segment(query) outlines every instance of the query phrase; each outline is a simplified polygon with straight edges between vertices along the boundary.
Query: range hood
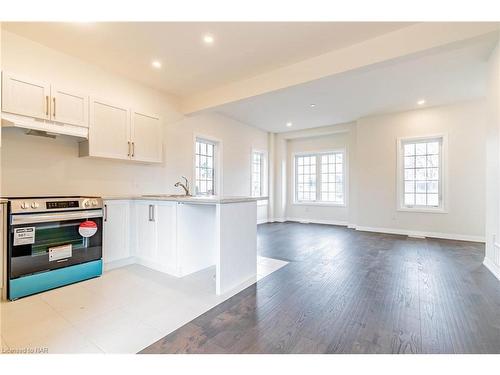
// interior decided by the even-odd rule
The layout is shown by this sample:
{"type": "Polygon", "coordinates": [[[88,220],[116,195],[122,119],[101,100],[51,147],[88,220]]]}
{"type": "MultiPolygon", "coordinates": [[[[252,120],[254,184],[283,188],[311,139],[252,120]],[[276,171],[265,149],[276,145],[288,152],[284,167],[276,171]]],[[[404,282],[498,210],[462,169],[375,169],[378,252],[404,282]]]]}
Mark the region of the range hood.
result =
{"type": "Polygon", "coordinates": [[[17,115],[5,112],[1,112],[1,119],[2,127],[13,127],[31,130],[35,132],[29,132],[30,135],[40,135],[52,137],[55,135],[64,135],[76,137],[82,139],[88,139],[88,128],[53,121],[36,119],[31,117],[17,115]]]}

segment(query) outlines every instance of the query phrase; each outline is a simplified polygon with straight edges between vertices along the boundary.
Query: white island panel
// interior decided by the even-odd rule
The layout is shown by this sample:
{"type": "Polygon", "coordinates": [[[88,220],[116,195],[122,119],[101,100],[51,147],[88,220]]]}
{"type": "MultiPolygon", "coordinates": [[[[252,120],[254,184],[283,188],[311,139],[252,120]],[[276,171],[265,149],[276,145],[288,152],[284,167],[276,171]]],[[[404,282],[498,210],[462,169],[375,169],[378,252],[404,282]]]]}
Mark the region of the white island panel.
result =
{"type": "Polygon", "coordinates": [[[217,252],[216,267],[216,294],[222,294],[231,290],[245,282],[251,279],[255,279],[257,272],[257,212],[256,201],[251,202],[245,202],[216,205],[216,248],[217,252]]]}

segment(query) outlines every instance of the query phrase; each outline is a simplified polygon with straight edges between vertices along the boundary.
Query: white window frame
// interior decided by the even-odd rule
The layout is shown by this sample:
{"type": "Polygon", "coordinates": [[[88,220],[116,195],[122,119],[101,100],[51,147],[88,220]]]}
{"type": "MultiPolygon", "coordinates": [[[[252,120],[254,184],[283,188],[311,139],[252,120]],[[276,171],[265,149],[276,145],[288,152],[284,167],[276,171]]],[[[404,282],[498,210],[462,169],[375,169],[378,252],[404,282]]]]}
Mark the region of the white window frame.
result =
{"type": "MultiPolygon", "coordinates": [[[[268,154],[267,150],[258,149],[252,148],[250,156],[250,195],[252,195],[253,181],[253,157],[254,153],[260,153],[262,158],[261,173],[261,194],[259,197],[268,197],[268,154]]],[[[261,200],[257,202],[260,205],[264,205],[269,202],[266,200],[261,200]]]]}
{"type": "Polygon", "coordinates": [[[343,207],[348,207],[349,191],[349,164],[347,148],[341,148],[337,149],[333,149],[317,151],[298,152],[291,154],[292,177],[293,205],[306,206],[320,206],[343,207]],[[341,153],[343,156],[343,181],[344,203],[338,203],[327,201],[316,200],[312,201],[297,201],[296,168],[297,168],[296,161],[296,156],[316,156],[316,198],[321,194],[321,156],[325,154],[330,154],[332,153],[341,153]]]}
{"type": "Polygon", "coordinates": [[[197,140],[208,142],[214,144],[214,196],[223,196],[222,187],[222,177],[223,179],[222,170],[222,141],[212,136],[203,134],[195,133],[193,136],[193,150],[192,155],[193,159],[192,166],[193,164],[192,175],[192,186],[191,191],[194,196],[196,193],[196,144],[197,140]]]}
{"type": "Polygon", "coordinates": [[[448,166],[447,162],[448,156],[448,138],[447,134],[432,134],[428,135],[415,137],[401,137],[397,139],[397,211],[408,212],[433,213],[448,213],[449,206],[448,203],[448,166]],[[429,142],[433,140],[440,140],[440,154],[439,177],[439,188],[438,192],[439,196],[439,206],[435,207],[423,206],[413,205],[415,206],[408,206],[404,204],[404,152],[403,148],[405,143],[420,142],[429,142]]]}

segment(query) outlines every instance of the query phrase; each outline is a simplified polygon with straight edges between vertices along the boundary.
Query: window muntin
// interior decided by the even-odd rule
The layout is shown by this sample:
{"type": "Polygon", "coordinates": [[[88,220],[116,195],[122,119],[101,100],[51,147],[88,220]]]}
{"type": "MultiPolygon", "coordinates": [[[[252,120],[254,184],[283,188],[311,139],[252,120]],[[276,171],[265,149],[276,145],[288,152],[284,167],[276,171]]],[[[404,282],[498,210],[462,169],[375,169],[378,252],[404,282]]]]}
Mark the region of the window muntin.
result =
{"type": "Polygon", "coordinates": [[[215,150],[216,146],[215,143],[207,140],[200,139],[196,139],[195,152],[195,181],[196,195],[215,195],[215,150]]]}
{"type": "Polygon", "coordinates": [[[335,152],[329,152],[295,156],[295,201],[299,203],[304,202],[312,202],[328,204],[345,205],[345,156],[343,151],[337,151],[335,152]]]}
{"type": "Polygon", "coordinates": [[[402,167],[402,206],[406,208],[440,208],[442,204],[442,138],[428,138],[426,139],[402,141],[401,149],[402,167]]]}
{"type": "Polygon", "coordinates": [[[300,202],[305,201],[316,201],[316,180],[317,176],[316,167],[317,162],[316,159],[316,155],[306,155],[302,156],[296,156],[296,200],[300,202]]]}
{"type": "Polygon", "coordinates": [[[340,153],[325,154],[321,156],[321,201],[332,202],[338,204],[344,204],[344,193],[343,160],[343,154],[339,152],[340,153]]]}
{"type": "Polygon", "coordinates": [[[255,197],[259,197],[263,195],[263,189],[264,175],[263,177],[264,169],[264,156],[262,152],[258,152],[254,151],[252,152],[251,175],[251,195],[255,197]]]}

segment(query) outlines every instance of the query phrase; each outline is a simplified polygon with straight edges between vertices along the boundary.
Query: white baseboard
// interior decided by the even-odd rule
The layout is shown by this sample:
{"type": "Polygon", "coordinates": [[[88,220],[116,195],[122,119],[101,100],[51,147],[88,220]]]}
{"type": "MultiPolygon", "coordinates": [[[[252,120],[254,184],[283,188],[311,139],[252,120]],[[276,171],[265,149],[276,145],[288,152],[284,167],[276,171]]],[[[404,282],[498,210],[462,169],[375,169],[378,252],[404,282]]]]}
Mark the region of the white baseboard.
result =
{"type": "Polygon", "coordinates": [[[262,224],[270,222],[269,219],[258,219],[257,222],[257,224],[262,224]]]}
{"type": "Polygon", "coordinates": [[[331,225],[344,226],[348,226],[348,223],[344,221],[328,220],[320,220],[312,219],[300,218],[288,217],[287,216],[286,221],[289,221],[303,223],[322,224],[331,225]]]}
{"type": "Polygon", "coordinates": [[[281,223],[286,221],[286,219],[284,218],[271,218],[267,219],[267,221],[268,223],[279,222],[281,223]]]}
{"type": "Polygon", "coordinates": [[[126,266],[132,264],[136,263],[136,259],[133,257],[129,257],[127,258],[121,259],[109,262],[104,263],[104,271],[107,271],[126,266]]]}
{"type": "Polygon", "coordinates": [[[483,263],[484,266],[499,280],[500,280],[500,267],[496,265],[493,261],[486,257],[485,256],[483,263]]]}
{"type": "Polygon", "coordinates": [[[466,241],[478,242],[485,243],[485,238],[482,236],[464,235],[460,234],[444,233],[436,232],[418,231],[402,229],[372,227],[356,226],[355,230],[362,231],[402,235],[420,238],[426,237],[435,238],[455,240],[466,241]]]}

